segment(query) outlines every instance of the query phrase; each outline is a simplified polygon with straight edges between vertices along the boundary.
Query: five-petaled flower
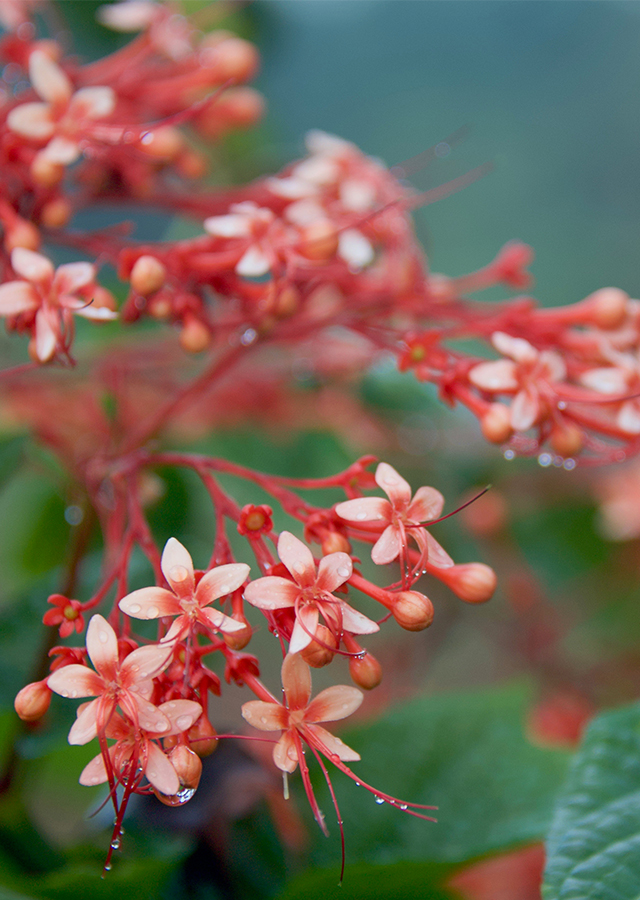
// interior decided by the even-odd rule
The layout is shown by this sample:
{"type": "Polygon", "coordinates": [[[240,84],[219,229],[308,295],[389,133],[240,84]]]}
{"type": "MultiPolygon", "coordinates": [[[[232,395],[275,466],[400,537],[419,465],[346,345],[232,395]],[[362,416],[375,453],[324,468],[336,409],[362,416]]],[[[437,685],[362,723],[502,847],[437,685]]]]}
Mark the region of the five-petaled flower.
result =
{"type": "Polygon", "coordinates": [[[259,730],[283,732],[273,751],[273,758],[277,767],[288,773],[294,772],[301,760],[302,748],[301,739],[327,757],[336,756],[343,761],[357,761],[361,756],[318,723],[340,720],[347,717],[357,710],[362,703],[363,693],[352,686],[336,685],[321,691],[311,703],[311,679],[310,668],[299,655],[289,653],[282,664],[281,675],[286,704],[256,700],[245,703],[242,707],[242,715],[248,723],[259,730]]]}
{"type": "Polygon", "coordinates": [[[391,465],[383,462],[378,465],[375,475],[376,482],[385,492],[389,499],[370,497],[345,501],[336,505],[336,514],[362,530],[382,533],[373,547],[371,556],[374,563],[380,565],[390,563],[399,556],[404,559],[409,535],[414,539],[424,558],[428,558],[432,565],[442,568],[452,566],[453,562],[447,553],[422,525],[440,517],[445,500],[440,492],[429,486],[420,487],[412,499],[410,486],[391,465]]]}
{"type": "Polygon", "coordinates": [[[73,334],[72,312],[87,318],[98,320],[114,319],[117,314],[104,306],[92,305],[91,291],[95,288],[95,267],[87,262],[79,262],[62,265],[56,270],[50,260],[40,254],[18,246],[11,253],[11,267],[23,279],[6,282],[0,286],[0,316],[34,315],[33,326],[33,352],[39,362],[48,362],[58,353],[67,353],[73,334]]]}
{"type": "Polygon", "coordinates": [[[161,561],[162,571],[172,590],[156,587],[143,588],[135,591],[122,598],[119,603],[120,609],[128,615],[139,619],[154,619],[166,616],[177,616],[163,642],[182,640],[198,623],[206,628],[231,633],[245,628],[245,622],[239,622],[216,609],[209,608],[209,604],[231,593],[241,586],[249,574],[250,567],[242,563],[229,564],[216,567],[205,573],[197,584],[192,559],[185,547],[174,538],[170,538],[165,546],[161,561]]]}
{"type": "Polygon", "coordinates": [[[352,560],[346,553],[340,552],[331,553],[321,559],[317,574],[312,554],[305,544],[289,532],[283,531],[278,539],[278,555],[292,576],[293,580],[278,576],[267,576],[251,582],[245,590],[245,599],[260,609],[271,610],[290,608],[295,610],[296,618],[290,638],[289,651],[292,655],[305,648],[313,639],[321,613],[330,630],[339,639],[343,630],[357,634],[369,634],[379,630],[378,624],[357,611],[344,601],[334,596],[332,592],[352,576],[352,560]]]}
{"type": "Polygon", "coordinates": [[[86,647],[96,672],[84,665],[71,664],[59,668],[48,677],[47,682],[50,689],[64,697],[80,698],[93,696],[97,698],[83,706],[67,737],[70,744],[86,744],[98,734],[103,734],[110,719],[118,706],[133,723],[136,728],[150,731],[156,734],[168,734],[171,724],[166,715],[149,701],[153,688],[152,679],[168,665],[173,651],[173,645],[148,645],[132,651],[120,663],[117,637],[111,625],[100,615],[93,615],[87,628],[86,647]]]}
{"type": "Polygon", "coordinates": [[[49,626],[60,625],[59,634],[61,638],[66,638],[75,631],[80,634],[84,629],[84,619],[81,612],[82,608],[82,604],[76,600],[70,599],[63,595],[59,594],[52,594],[47,601],[55,607],[47,611],[43,617],[43,623],[49,626]]]}

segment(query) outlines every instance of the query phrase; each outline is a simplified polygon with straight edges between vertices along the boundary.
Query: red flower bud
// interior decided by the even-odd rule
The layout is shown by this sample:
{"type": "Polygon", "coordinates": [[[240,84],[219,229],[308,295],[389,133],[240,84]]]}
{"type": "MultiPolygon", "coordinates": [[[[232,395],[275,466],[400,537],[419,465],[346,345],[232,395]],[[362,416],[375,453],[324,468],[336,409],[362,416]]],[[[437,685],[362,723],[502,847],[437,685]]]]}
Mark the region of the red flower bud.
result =
{"type": "Polygon", "coordinates": [[[15,709],[20,718],[24,721],[35,721],[41,718],[49,708],[52,692],[44,680],[26,685],[18,694],[15,699],[14,704],[15,709]]]}
{"type": "Polygon", "coordinates": [[[403,591],[392,597],[392,615],[401,627],[410,631],[420,631],[431,625],[434,615],[433,605],[428,597],[416,591],[403,591]]]}

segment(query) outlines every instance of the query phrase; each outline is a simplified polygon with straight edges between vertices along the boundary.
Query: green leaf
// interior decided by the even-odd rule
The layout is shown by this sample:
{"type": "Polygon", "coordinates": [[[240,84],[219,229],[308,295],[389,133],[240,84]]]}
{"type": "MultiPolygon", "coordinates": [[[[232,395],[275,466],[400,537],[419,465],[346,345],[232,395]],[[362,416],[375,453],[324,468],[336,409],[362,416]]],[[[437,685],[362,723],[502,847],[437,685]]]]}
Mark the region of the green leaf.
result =
{"type": "Polygon", "coordinates": [[[598,716],[591,724],[583,743],[573,763],[557,806],[547,843],[547,863],[543,893],[545,900],[629,900],[640,896],[640,703],[598,716]]]}
{"type": "Polygon", "coordinates": [[[338,885],[339,868],[335,865],[329,870],[312,870],[292,880],[278,897],[278,900],[360,900],[365,897],[369,900],[405,900],[410,897],[423,898],[427,900],[451,900],[455,896],[439,884],[450,869],[429,864],[403,862],[386,866],[360,865],[348,866],[342,885],[338,885]]]}
{"type": "MultiPolygon", "coordinates": [[[[347,866],[357,862],[390,863],[407,860],[458,863],[544,837],[549,824],[556,794],[566,774],[568,753],[535,748],[524,736],[522,723],[529,692],[520,685],[506,688],[420,698],[371,724],[340,736],[362,755],[362,762],[353,764],[354,771],[370,784],[401,800],[438,805],[437,824],[419,820],[388,804],[378,805],[372,795],[339,773],[332,778],[344,820],[347,866]]],[[[338,828],[331,825],[331,803],[326,786],[318,785],[318,796],[332,834],[329,840],[318,838],[314,848],[315,865],[334,865],[339,856],[338,828]]]]}

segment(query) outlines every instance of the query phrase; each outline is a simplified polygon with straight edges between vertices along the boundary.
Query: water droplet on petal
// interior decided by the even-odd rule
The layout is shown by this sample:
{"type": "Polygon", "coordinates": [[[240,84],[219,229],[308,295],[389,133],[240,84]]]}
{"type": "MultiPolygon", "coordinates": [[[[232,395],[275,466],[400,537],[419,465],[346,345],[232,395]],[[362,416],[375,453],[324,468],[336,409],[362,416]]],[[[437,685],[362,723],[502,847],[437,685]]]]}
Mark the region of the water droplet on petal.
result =
{"type": "Polygon", "coordinates": [[[141,606],[138,604],[134,604],[130,606],[129,610],[130,614],[135,615],[141,611],[141,606]]]}
{"type": "Polygon", "coordinates": [[[383,798],[381,797],[376,796],[375,798],[375,802],[380,805],[384,803],[385,802],[383,798]]]}
{"type": "Polygon", "coordinates": [[[263,716],[259,718],[262,724],[266,724],[267,722],[267,717],[263,716]]]}
{"type": "Polygon", "coordinates": [[[295,572],[299,574],[303,574],[305,572],[305,568],[304,564],[300,563],[296,563],[293,568],[294,568],[295,572]]]}
{"type": "Polygon", "coordinates": [[[155,730],[158,732],[163,732],[167,730],[167,723],[163,721],[158,720],[155,724],[155,730]]]}
{"type": "Polygon", "coordinates": [[[346,566],[342,566],[337,569],[337,574],[342,577],[347,578],[351,575],[350,571],[346,566]]]}
{"type": "Polygon", "coordinates": [[[356,520],[361,521],[366,520],[367,516],[366,512],[361,512],[356,515],[356,520]]]}
{"type": "Polygon", "coordinates": [[[183,715],[178,717],[176,721],[176,725],[179,730],[183,731],[189,728],[192,721],[192,717],[188,715],[183,715]]]}
{"type": "Polygon", "coordinates": [[[151,619],[156,618],[158,617],[159,613],[159,612],[158,608],[154,606],[150,606],[147,610],[147,618],[151,619]]]}
{"type": "Polygon", "coordinates": [[[99,641],[103,644],[107,643],[108,639],[108,633],[103,630],[99,630],[98,635],[99,641]]]}

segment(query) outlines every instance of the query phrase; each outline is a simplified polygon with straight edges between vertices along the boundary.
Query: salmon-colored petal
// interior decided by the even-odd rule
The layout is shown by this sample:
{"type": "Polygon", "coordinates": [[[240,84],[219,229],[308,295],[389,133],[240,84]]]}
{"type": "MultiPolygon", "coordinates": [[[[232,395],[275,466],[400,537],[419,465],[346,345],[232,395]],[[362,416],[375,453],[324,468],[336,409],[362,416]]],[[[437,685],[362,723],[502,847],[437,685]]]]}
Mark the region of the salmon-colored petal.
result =
{"type": "Polygon", "coordinates": [[[540,401],[538,391],[531,387],[523,390],[518,393],[511,404],[510,413],[511,424],[514,430],[519,431],[525,431],[532,427],[537,421],[540,415],[540,401]]]}
{"type": "Polygon", "coordinates": [[[51,312],[42,308],[37,311],[35,322],[35,349],[36,355],[39,361],[44,363],[50,361],[53,357],[56,350],[59,330],[56,326],[56,322],[54,317],[51,312]]]}
{"type": "Polygon", "coordinates": [[[392,513],[392,507],[388,500],[383,498],[371,497],[369,498],[362,498],[341,502],[335,508],[336,513],[343,519],[356,523],[364,523],[377,522],[382,527],[390,521],[392,513]]]}
{"type": "Polygon", "coordinates": [[[0,316],[15,315],[35,308],[40,305],[40,300],[33,286],[29,283],[25,281],[11,281],[0,286],[0,316]]]}
{"type": "Polygon", "coordinates": [[[191,627],[191,619],[186,615],[182,615],[175,619],[166,635],[161,641],[161,645],[170,644],[175,647],[175,642],[183,639],[188,634],[191,627]]]}
{"type": "Polygon", "coordinates": [[[626,371],[622,368],[618,367],[607,367],[588,370],[579,377],[582,384],[591,389],[600,393],[609,394],[623,394],[628,388],[626,371]]]}
{"type": "Polygon", "coordinates": [[[439,491],[432,487],[424,486],[418,489],[411,503],[407,512],[407,519],[413,522],[426,522],[440,517],[444,504],[444,497],[439,491]]]}
{"type": "Polygon", "coordinates": [[[176,539],[172,537],[167,542],[163,551],[161,562],[162,571],[169,584],[179,597],[184,597],[192,594],[194,589],[194,569],[191,556],[184,546],[176,539]]]}
{"type": "Polygon", "coordinates": [[[113,112],[116,102],[116,96],[112,88],[105,86],[93,86],[81,88],[75,92],[71,98],[69,105],[68,114],[69,118],[86,117],[95,120],[105,118],[113,112]]]}
{"type": "Polygon", "coordinates": [[[361,232],[356,229],[347,229],[339,233],[338,254],[351,268],[357,270],[369,265],[373,262],[375,256],[375,252],[371,243],[361,232]]]}
{"type": "Polygon", "coordinates": [[[278,704],[261,701],[250,701],[242,705],[242,717],[251,725],[260,730],[267,731],[282,730],[288,727],[288,713],[286,709],[278,704]]]}
{"type": "Polygon", "coordinates": [[[152,619],[169,615],[178,615],[182,613],[182,608],[176,596],[172,593],[162,588],[150,587],[134,591],[120,600],[118,604],[121,611],[130,616],[141,619],[152,619]]]}
{"type": "Polygon", "coordinates": [[[95,668],[105,680],[110,681],[114,679],[118,666],[118,647],[117,638],[114,630],[108,622],[101,615],[97,614],[91,618],[87,631],[86,645],[89,656],[95,668]]]}
{"type": "Polygon", "coordinates": [[[289,654],[297,654],[311,643],[317,627],[319,619],[319,610],[315,603],[303,607],[298,611],[292,632],[289,645],[289,654]]]}
{"type": "Polygon", "coordinates": [[[247,278],[264,276],[270,271],[272,262],[270,254],[258,245],[256,244],[250,246],[243,255],[235,267],[236,274],[247,278]]]}
{"type": "Polygon", "coordinates": [[[336,756],[343,761],[357,761],[361,759],[359,754],[335,736],[321,726],[313,724],[305,725],[304,732],[310,742],[321,752],[330,757],[332,755],[336,756]]]}
{"type": "Polygon", "coordinates": [[[400,553],[402,544],[399,529],[393,525],[389,525],[383,532],[372,549],[371,555],[373,562],[380,566],[391,562],[397,558],[400,553]]]}
{"type": "Polygon", "coordinates": [[[148,27],[161,12],[161,8],[157,6],[155,0],[129,0],[125,3],[118,3],[100,6],[96,15],[97,19],[104,25],[115,30],[124,32],[142,30],[148,27]]]}
{"type": "Polygon", "coordinates": [[[54,267],[51,261],[46,257],[41,254],[22,247],[16,247],[11,254],[11,266],[16,273],[27,280],[42,285],[49,285],[53,279],[54,273],[54,267]]]}
{"type": "Polygon", "coordinates": [[[318,570],[317,586],[319,590],[323,590],[330,593],[345,582],[351,577],[353,568],[352,561],[349,555],[343,552],[336,552],[327,555],[320,560],[318,570]]]}
{"type": "Polygon", "coordinates": [[[238,214],[229,214],[207,218],[204,222],[204,228],[210,234],[219,237],[229,238],[240,237],[249,237],[251,233],[251,222],[249,216],[238,214]]]}
{"type": "Polygon", "coordinates": [[[493,346],[502,354],[510,357],[520,363],[534,363],[538,358],[538,351],[529,342],[524,339],[514,337],[503,332],[495,332],[491,338],[493,346]]]}
{"type": "Polygon", "coordinates": [[[567,374],[565,362],[559,353],[552,351],[543,351],[540,355],[540,364],[544,377],[553,382],[564,380],[567,374]]]}
{"type": "Polygon", "coordinates": [[[173,655],[174,644],[165,643],[144,646],[135,650],[124,659],[120,669],[120,682],[125,689],[131,688],[136,690],[135,685],[139,682],[143,682],[156,676],[168,665],[173,655]]]}
{"type": "Polygon", "coordinates": [[[640,407],[636,400],[631,400],[624,403],[619,410],[616,421],[619,428],[629,434],[640,434],[640,407]]]}
{"type": "Polygon", "coordinates": [[[170,723],[170,730],[164,734],[174,735],[187,731],[192,726],[202,713],[202,708],[200,704],[194,701],[183,699],[178,699],[165,702],[159,705],[158,709],[166,716],[170,723]]]}
{"type": "Polygon", "coordinates": [[[55,123],[52,117],[49,103],[29,102],[17,106],[8,113],[6,121],[9,129],[15,133],[35,141],[44,141],[52,137],[55,131],[55,123]]]}
{"type": "Polygon", "coordinates": [[[310,703],[305,714],[305,723],[313,723],[335,721],[348,717],[359,708],[363,700],[363,693],[355,687],[343,685],[334,685],[320,692],[310,703]]]}
{"type": "Polygon", "coordinates": [[[75,698],[99,695],[104,689],[104,681],[97,673],[85,666],[73,664],[61,668],[52,673],[46,681],[50,689],[64,697],[75,698]]]}
{"type": "Polygon", "coordinates": [[[428,558],[429,563],[439,568],[449,568],[455,564],[449,555],[434,537],[427,530],[426,534],[427,536],[428,558]]]}
{"type": "Polygon", "coordinates": [[[245,564],[238,563],[219,566],[207,572],[200,581],[195,592],[195,596],[201,606],[205,606],[222,597],[227,595],[240,587],[249,575],[250,567],[245,564]]]}
{"type": "Polygon", "coordinates": [[[66,103],[71,96],[73,88],[69,79],[63,70],[42,50],[36,49],[29,56],[29,78],[34,89],[41,98],[46,101],[59,104],[66,103]]]}
{"type": "Polygon", "coordinates": [[[381,462],[376,469],[375,480],[379,487],[387,494],[395,508],[402,508],[407,506],[411,499],[411,489],[408,483],[393,467],[386,463],[381,462]]]}
{"type": "Polygon", "coordinates": [[[79,144],[75,141],[59,135],[53,137],[42,151],[38,155],[39,159],[44,159],[52,163],[63,166],[70,165],[80,158],[81,153],[79,144]]]}
{"type": "Polygon", "coordinates": [[[282,682],[289,709],[294,710],[301,709],[307,706],[311,693],[311,678],[310,669],[306,662],[297,654],[288,653],[283,662],[281,673],[282,682]]]}
{"type": "MultiPolygon", "coordinates": [[[[93,786],[105,783],[108,779],[105,761],[102,754],[97,754],[84,768],[79,779],[79,783],[85,786],[93,786]]],[[[113,762],[113,752],[115,748],[111,747],[109,751],[113,762]]]]}
{"type": "Polygon", "coordinates": [[[245,624],[234,619],[224,614],[219,610],[205,607],[197,611],[197,619],[210,628],[224,632],[231,633],[245,629],[245,624]]]}
{"type": "Polygon", "coordinates": [[[305,587],[315,585],[316,573],[314,560],[310,550],[306,545],[291,533],[284,531],[279,535],[278,546],[278,556],[299,585],[305,587]]]}
{"type": "Polygon", "coordinates": [[[289,580],[279,576],[266,576],[250,583],[245,589],[244,598],[253,605],[262,609],[276,609],[294,606],[296,599],[300,593],[300,588],[289,580]]]}
{"type": "Polygon", "coordinates": [[[157,790],[164,794],[171,796],[177,794],[180,789],[180,782],[177,774],[172,764],[160,748],[155,744],[151,742],[147,742],[147,762],[144,770],[146,778],[157,790]]]}
{"type": "Polygon", "coordinates": [[[85,304],[75,310],[76,314],[88,319],[96,321],[111,321],[118,318],[118,313],[105,307],[98,307],[86,302],[85,304]]]}
{"type": "Polygon", "coordinates": [[[96,274],[95,266],[87,262],[74,262],[76,263],[63,264],[57,268],[53,281],[53,289],[60,293],[74,294],[81,288],[88,286],[94,282],[96,274]]]}
{"type": "Polygon", "coordinates": [[[276,766],[283,771],[290,773],[294,772],[298,764],[298,753],[291,731],[286,731],[276,744],[273,751],[273,759],[276,766]]]}
{"type": "Polygon", "coordinates": [[[68,735],[68,742],[73,745],[84,745],[96,737],[98,731],[97,716],[98,710],[101,705],[101,697],[83,706],[79,713],[68,735]]]}
{"type": "Polygon", "coordinates": [[[164,736],[170,732],[171,724],[169,720],[160,709],[133,691],[123,691],[119,698],[119,704],[128,717],[142,729],[152,734],[164,736]]]}
{"type": "Polygon", "coordinates": [[[374,621],[365,616],[343,601],[340,604],[343,626],[345,630],[355,634],[370,634],[379,631],[379,625],[374,621]]]}
{"type": "Polygon", "coordinates": [[[517,365],[511,360],[498,360],[478,364],[471,369],[468,376],[471,383],[482,390],[489,392],[511,392],[518,389],[517,365]]]}

